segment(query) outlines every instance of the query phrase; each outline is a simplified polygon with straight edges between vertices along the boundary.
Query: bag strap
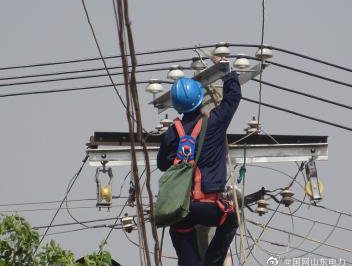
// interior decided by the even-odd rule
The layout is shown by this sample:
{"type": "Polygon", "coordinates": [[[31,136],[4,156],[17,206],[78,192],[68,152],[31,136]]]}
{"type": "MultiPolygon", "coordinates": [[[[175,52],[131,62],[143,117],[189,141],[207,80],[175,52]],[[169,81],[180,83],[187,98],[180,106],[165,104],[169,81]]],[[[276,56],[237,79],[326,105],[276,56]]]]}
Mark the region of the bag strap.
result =
{"type": "Polygon", "coordinates": [[[199,160],[202,149],[204,142],[205,135],[207,127],[208,120],[208,116],[203,114],[201,120],[200,118],[202,124],[200,132],[198,141],[198,145],[196,155],[195,164],[197,164],[198,160],[199,160]]]}

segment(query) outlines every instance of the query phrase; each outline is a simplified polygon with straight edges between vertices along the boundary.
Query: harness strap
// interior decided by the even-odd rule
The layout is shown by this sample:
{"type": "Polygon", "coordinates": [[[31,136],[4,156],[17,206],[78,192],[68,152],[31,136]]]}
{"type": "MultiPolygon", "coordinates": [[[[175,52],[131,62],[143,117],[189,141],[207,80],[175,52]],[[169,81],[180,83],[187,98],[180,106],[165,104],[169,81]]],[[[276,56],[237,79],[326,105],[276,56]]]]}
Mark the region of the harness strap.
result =
{"type": "MultiPolygon", "coordinates": [[[[175,118],[177,119],[174,119],[174,124],[178,134],[181,142],[185,142],[186,140],[187,139],[182,139],[184,140],[180,139],[186,135],[186,134],[181,121],[179,118],[175,118]]],[[[191,136],[194,140],[196,140],[201,131],[203,119],[201,117],[197,122],[192,131],[191,136]]],[[[173,164],[177,164],[181,162],[183,160],[176,156],[174,160],[173,164]]],[[[189,140],[190,142],[194,144],[196,144],[190,138],[189,140]]],[[[192,164],[196,163],[192,160],[188,162],[192,164]]],[[[189,148],[190,147],[186,145],[182,146],[185,148],[189,148]]],[[[181,154],[179,155],[182,156],[182,152],[180,151],[177,152],[181,154]]],[[[194,151],[190,151],[193,153],[194,153],[194,151]]]]}
{"type": "Polygon", "coordinates": [[[174,124],[180,138],[184,136],[185,136],[185,132],[180,119],[179,118],[175,118],[177,119],[174,119],[174,124]]]}
{"type": "Polygon", "coordinates": [[[191,134],[191,135],[194,139],[198,139],[197,138],[201,130],[202,126],[203,118],[200,118],[193,129],[193,130],[191,134]]]}

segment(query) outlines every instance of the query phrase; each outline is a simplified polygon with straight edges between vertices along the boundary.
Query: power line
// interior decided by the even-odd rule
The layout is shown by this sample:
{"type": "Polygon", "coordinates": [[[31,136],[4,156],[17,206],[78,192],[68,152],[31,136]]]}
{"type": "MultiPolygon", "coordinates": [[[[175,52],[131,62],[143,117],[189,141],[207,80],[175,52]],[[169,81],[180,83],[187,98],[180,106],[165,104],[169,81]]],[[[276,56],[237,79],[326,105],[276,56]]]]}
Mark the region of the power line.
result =
{"type": "Polygon", "coordinates": [[[255,78],[252,79],[252,80],[257,82],[261,82],[263,84],[282,90],[294,93],[295,94],[303,95],[303,96],[318,100],[324,102],[348,109],[352,109],[352,106],[347,105],[333,101],[320,97],[309,94],[295,90],[291,89],[265,81],[261,81],[255,78]]]}
{"type": "MultiPolygon", "coordinates": [[[[56,93],[74,91],[88,90],[102,88],[111,87],[112,85],[104,84],[106,85],[98,85],[82,87],[72,88],[61,89],[47,90],[40,90],[28,92],[12,93],[4,94],[0,94],[0,98],[19,96],[30,95],[43,94],[56,93]]],[[[331,122],[317,118],[303,114],[287,109],[276,106],[262,102],[261,105],[274,109],[289,113],[311,120],[330,125],[336,127],[344,129],[352,132],[352,128],[342,125],[331,122]]],[[[242,101],[243,100],[254,103],[259,104],[259,102],[255,100],[244,97],[242,97],[242,101]]],[[[139,84],[145,84],[150,82],[148,81],[140,81],[136,83],[139,84]]],[[[123,85],[125,84],[123,83],[114,83],[114,85],[123,85]]],[[[162,81],[162,83],[170,83],[172,82],[166,81],[162,81]]]]}
{"type": "MultiPolygon", "coordinates": [[[[352,128],[342,125],[331,122],[317,118],[303,114],[287,109],[269,104],[262,102],[261,104],[264,106],[274,109],[289,113],[311,120],[319,122],[325,124],[340,128],[350,131],[352,131],[352,128]]],[[[244,97],[242,97],[242,101],[243,100],[257,104],[259,104],[259,102],[255,100],[244,97]]]]}
{"type": "MultiPolygon", "coordinates": [[[[44,211],[48,211],[57,210],[57,208],[37,208],[33,209],[20,209],[4,210],[0,210],[0,213],[10,213],[27,212],[33,212],[44,211]]],[[[95,206],[78,206],[72,207],[66,208],[68,207],[62,207],[61,209],[65,210],[70,209],[68,210],[77,209],[94,209],[98,208],[94,205],[95,206]]],[[[111,208],[120,207],[124,205],[119,205],[115,204],[110,207],[111,208]]]]}
{"type": "MultiPolygon", "coordinates": [[[[80,79],[78,80],[84,79],[95,78],[104,77],[108,77],[108,75],[106,74],[97,74],[93,75],[88,75],[80,76],[66,77],[50,79],[39,80],[25,81],[20,82],[6,83],[0,84],[0,87],[5,87],[21,85],[35,84],[44,83],[55,82],[62,81],[75,80],[80,79]]],[[[168,68],[163,67],[165,68],[160,68],[141,70],[136,71],[139,73],[148,72],[159,71],[168,70],[168,68]]],[[[117,72],[113,73],[110,73],[111,76],[117,76],[123,74],[122,72],[117,72]]]]}
{"type": "Polygon", "coordinates": [[[68,194],[72,188],[80,174],[84,166],[88,159],[88,155],[87,154],[83,160],[82,159],[82,164],[77,172],[72,178],[71,180],[72,180],[71,184],[66,193],[57,210],[50,222],[49,226],[46,229],[39,242],[39,244],[35,251],[35,254],[45,237],[50,228],[54,221],[62,206],[68,194]]]}
{"type": "Polygon", "coordinates": [[[276,47],[272,46],[266,46],[269,48],[278,51],[288,54],[289,54],[306,59],[319,63],[333,67],[350,72],[352,72],[352,69],[339,65],[325,61],[320,59],[305,55],[295,52],[289,50],[276,47]]]}
{"type": "MultiPolygon", "coordinates": [[[[24,75],[15,76],[5,77],[0,78],[1,81],[4,80],[18,79],[27,78],[42,77],[59,75],[74,74],[79,73],[101,71],[105,70],[105,68],[96,68],[81,69],[77,70],[65,71],[53,72],[36,74],[24,75]]],[[[147,63],[141,63],[136,66],[138,67],[152,66],[154,65],[167,64],[176,63],[187,62],[191,60],[193,58],[184,58],[182,59],[174,59],[170,60],[158,61],[147,63]]],[[[116,69],[120,69],[123,67],[121,66],[111,66],[107,68],[110,70],[116,69]]],[[[187,69],[187,66],[182,68],[187,69]]]]}
{"type": "MultiPolygon", "coordinates": [[[[36,67],[49,66],[66,64],[86,62],[102,60],[100,57],[88,57],[90,58],[70,59],[72,60],[54,61],[41,63],[27,64],[14,66],[2,67],[1,66],[0,70],[5,70],[25,68],[36,67]]],[[[350,68],[336,64],[323,60],[292,51],[274,46],[269,46],[265,45],[264,47],[274,50],[289,54],[309,60],[326,65],[350,72],[352,72],[350,68]]],[[[172,52],[177,52],[182,51],[193,50],[196,46],[187,46],[189,47],[174,48],[154,50],[141,52],[137,52],[136,55],[139,56],[156,54],[172,52]]],[[[257,48],[262,46],[259,44],[247,44],[229,43],[229,47],[240,47],[257,48]]],[[[206,45],[198,45],[197,48],[211,48],[215,46],[215,44],[210,44],[206,45]]],[[[109,56],[105,56],[104,59],[113,59],[120,58],[122,55],[113,55],[109,56]]],[[[126,55],[129,56],[129,54],[126,55]]]]}
{"type": "MultiPolygon", "coordinates": [[[[43,94],[56,93],[74,91],[78,91],[95,89],[102,88],[110,87],[113,85],[106,84],[104,85],[98,85],[82,87],[72,88],[61,89],[47,90],[40,90],[28,92],[12,93],[4,94],[0,94],[0,98],[19,96],[30,95],[43,94]]],[[[303,114],[287,109],[276,106],[262,102],[261,104],[264,106],[274,109],[289,113],[311,120],[330,125],[336,127],[344,129],[352,132],[352,128],[342,125],[331,122],[317,118],[303,114]]],[[[259,102],[255,100],[244,97],[242,97],[243,100],[254,103],[259,104],[259,102]]],[[[139,84],[145,84],[150,82],[148,81],[140,81],[136,83],[139,84]]],[[[124,85],[124,83],[113,83],[116,85],[124,85]]],[[[170,83],[172,82],[166,81],[160,81],[163,83],[170,83]]]]}
{"type": "MultiPolygon", "coordinates": [[[[101,60],[101,57],[92,57],[88,58],[85,58],[68,60],[58,61],[54,61],[41,63],[29,64],[15,66],[1,67],[0,66],[0,71],[2,70],[6,70],[24,68],[36,67],[49,66],[66,64],[77,63],[93,61],[97,61],[101,60]]],[[[136,56],[148,55],[164,53],[191,50],[195,48],[195,46],[191,46],[189,47],[173,48],[169,49],[151,50],[153,51],[138,52],[137,51],[136,56]]],[[[103,59],[114,59],[119,58],[122,56],[120,55],[114,55],[112,56],[104,56],[103,59]]],[[[210,48],[215,47],[215,44],[211,45],[206,45],[196,46],[199,48],[210,48]]],[[[249,43],[248,45],[244,44],[239,44],[235,46],[248,47],[252,46],[249,43]]],[[[131,56],[128,54],[126,54],[126,56],[131,56]]]]}
{"type": "Polygon", "coordinates": [[[258,112],[257,119],[258,117],[258,126],[260,122],[261,109],[262,95],[262,78],[263,72],[264,58],[262,57],[263,53],[264,31],[265,33],[265,0],[262,0],[262,17],[261,36],[261,44],[260,48],[261,54],[260,73],[259,84],[259,93],[258,91],[259,96],[258,112]]]}
{"type": "Polygon", "coordinates": [[[302,201],[298,199],[294,198],[296,201],[300,202],[305,205],[313,207],[321,208],[326,210],[332,212],[339,214],[346,215],[344,216],[352,217],[352,213],[348,213],[343,211],[337,210],[332,209],[325,206],[320,205],[316,204],[313,204],[302,201]]]}
{"type": "MultiPolygon", "coordinates": [[[[28,202],[24,202],[8,203],[0,204],[0,207],[19,206],[33,205],[52,204],[61,202],[61,200],[54,200],[50,201],[44,201],[28,202]]],[[[71,202],[75,202],[88,201],[92,201],[97,199],[95,198],[83,198],[81,199],[71,199],[66,201],[71,202]]],[[[129,197],[127,196],[123,196],[117,195],[119,196],[112,196],[112,199],[117,199],[122,198],[120,199],[127,198],[129,197]]]]}
{"type": "MultiPolygon", "coordinates": [[[[53,228],[57,227],[61,227],[77,225],[80,223],[74,222],[68,222],[66,223],[55,224],[49,225],[33,226],[33,229],[37,229],[36,230],[40,229],[44,229],[49,227],[53,228]]],[[[82,223],[84,223],[86,224],[99,222],[108,221],[116,220],[117,219],[116,217],[110,217],[108,218],[94,219],[82,221],[82,223]]],[[[122,217],[117,217],[120,218],[122,217]]]]}
{"type": "MultiPolygon", "coordinates": [[[[269,225],[266,225],[266,228],[273,229],[271,230],[282,232],[288,234],[290,234],[299,238],[304,238],[312,242],[326,246],[331,248],[350,253],[352,253],[352,250],[334,245],[326,243],[323,242],[312,238],[305,237],[301,235],[291,232],[289,232],[286,230],[279,228],[274,227],[269,225]]],[[[263,227],[262,228],[265,226],[261,223],[257,222],[247,219],[248,222],[259,227],[263,227]]]]}
{"type": "Polygon", "coordinates": [[[342,85],[349,87],[352,87],[352,84],[344,82],[334,79],[330,78],[320,75],[307,71],[296,68],[282,64],[275,62],[267,60],[266,62],[276,66],[300,73],[311,76],[328,81],[334,83],[342,85]]]}
{"type": "MultiPolygon", "coordinates": [[[[110,228],[112,228],[112,226],[113,225],[103,224],[101,225],[97,225],[86,227],[79,228],[75,229],[60,231],[47,234],[47,236],[54,235],[58,235],[62,234],[71,233],[84,230],[93,229],[110,228]]],[[[122,226],[116,226],[112,229],[122,229],[122,226]]]]}
{"type": "MultiPolygon", "coordinates": [[[[281,211],[278,210],[277,212],[281,214],[294,217],[300,219],[312,222],[332,227],[335,225],[328,223],[317,220],[312,219],[305,217],[293,214],[288,213],[281,211]]],[[[352,228],[349,228],[337,225],[336,228],[343,230],[349,231],[352,232],[352,228]]],[[[269,207],[267,207],[268,210],[275,211],[269,207]]]]}
{"type": "MultiPolygon", "coordinates": [[[[104,84],[102,85],[96,85],[80,87],[72,88],[59,89],[45,90],[39,90],[23,92],[13,93],[0,94],[0,98],[12,97],[19,96],[32,95],[43,94],[58,93],[65,92],[78,91],[95,89],[111,87],[114,85],[108,84],[104,84]]],[[[148,81],[138,81],[137,84],[147,84],[150,82],[148,81]]],[[[124,83],[114,83],[115,86],[124,85],[124,83]]],[[[160,81],[163,83],[171,83],[168,81],[160,81]]]]}

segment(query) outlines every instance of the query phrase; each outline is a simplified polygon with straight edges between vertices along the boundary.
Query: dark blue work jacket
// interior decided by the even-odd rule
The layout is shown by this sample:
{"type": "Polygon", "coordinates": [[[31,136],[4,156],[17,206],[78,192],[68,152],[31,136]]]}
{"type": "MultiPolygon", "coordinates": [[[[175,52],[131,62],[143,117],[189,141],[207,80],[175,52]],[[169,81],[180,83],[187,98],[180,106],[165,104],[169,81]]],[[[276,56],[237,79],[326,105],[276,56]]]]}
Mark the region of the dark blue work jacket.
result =
{"type": "MultiPolygon", "coordinates": [[[[241,97],[241,90],[237,73],[232,72],[223,77],[223,98],[220,104],[211,111],[208,121],[208,125],[205,137],[204,143],[198,163],[202,177],[202,192],[209,193],[220,192],[224,190],[226,183],[227,170],[226,167],[227,152],[226,133],[228,127],[239,104],[241,97]]],[[[157,158],[157,166],[162,171],[166,171],[173,163],[177,151],[179,139],[177,132],[174,125],[173,125],[163,134],[157,158]]],[[[182,124],[185,130],[186,134],[190,134],[197,121],[201,116],[201,112],[198,110],[193,112],[184,114],[182,120],[182,124]]]]}

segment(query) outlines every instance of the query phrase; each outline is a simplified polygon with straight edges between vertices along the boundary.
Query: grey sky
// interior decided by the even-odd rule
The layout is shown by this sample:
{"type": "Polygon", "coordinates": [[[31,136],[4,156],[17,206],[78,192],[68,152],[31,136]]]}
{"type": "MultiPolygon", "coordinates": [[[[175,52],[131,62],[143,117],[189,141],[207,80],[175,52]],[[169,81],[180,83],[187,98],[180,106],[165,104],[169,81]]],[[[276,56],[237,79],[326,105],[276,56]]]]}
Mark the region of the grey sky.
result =
{"type": "MultiPolygon", "coordinates": [[[[77,169],[85,153],[85,143],[94,131],[127,131],[127,125],[123,108],[111,88],[83,92],[2,98],[0,106],[2,184],[0,188],[0,203],[62,199],[69,180],[77,169]]],[[[134,32],[136,51],[142,51],[214,43],[221,41],[244,43],[260,43],[261,1],[158,1],[130,1],[130,15],[134,32]]],[[[1,47],[0,52],[0,67],[51,61],[98,56],[80,1],[12,1],[1,1],[0,18],[1,47]]],[[[339,64],[351,67],[351,1],[286,1],[266,0],[265,43],[299,52],[339,64]]],[[[329,135],[329,161],[318,163],[318,171],[326,187],[322,204],[337,209],[351,212],[349,193],[352,184],[350,170],[351,133],[346,131],[262,107],[262,122],[265,130],[271,134],[329,135]]],[[[351,105],[351,88],[308,77],[270,66],[263,75],[262,79],[351,105]]],[[[351,112],[263,86],[263,101],[352,127],[351,112]]],[[[118,54],[117,32],[114,20],[111,1],[86,1],[104,55],[118,54]]],[[[105,229],[85,231],[50,237],[58,241],[63,247],[71,249],[79,256],[96,249],[106,233],[105,229]]],[[[275,53],[273,60],[351,83],[352,77],[350,73],[326,67],[279,53],[275,53]]],[[[129,244],[121,232],[115,231],[109,241],[108,248],[116,259],[124,265],[138,265],[137,248],[129,244]]],[[[246,192],[252,192],[263,186],[274,188],[287,184],[288,179],[271,171],[248,168],[246,192]]],[[[96,84],[108,83],[108,78],[100,78],[36,85],[1,87],[2,92],[24,91],[38,89],[66,88],[96,84]]],[[[86,167],[69,198],[95,197],[95,186],[92,167],[86,167]]],[[[229,133],[242,133],[249,119],[257,113],[257,105],[242,102],[229,129],[229,133]]],[[[0,77],[15,75],[102,66],[101,62],[27,70],[1,71],[0,77]]],[[[159,119],[154,108],[146,104],[152,99],[140,86],[140,99],[143,110],[144,128],[153,129],[159,119]]],[[[80,220],[110,217],[119,210],[114,208],[110,214],[91,209],[73,211],[80,220]]],[[[334,223],[337,215],[313,209],[304,208],[299,214],[334,223]]],[[[48,223],[54,212],[45,211],[36,213],[22,213],[34,225],[43,225],[48,223]]],[[[351,249],[351,232],[337,231],[328,242],[351,249]]],[[[139,62],[195,56],[190,51],[186,52],[140,57],[139,62]]],[[[320,253],[352,261],[352,254],[321,247],[320,253]]],[[[243,94],[250,98],[258,98],[258,83],[251,82],[243,87],[243,94]]],[[[118,193],[121,181],[128,169],[115,168],[114,194],[118,193]]],[[[279,214],[272,223],[276,226],[290,230],[290,219],[279,214]]],[[[139,75],[139,81],[154,78],[166,79],[166,71],[139,75]]],[[[297,167],[292,163],[269,165],[294,174],[297,167]]],[[[328,227],[318,226],[311,236],[320,239],[330,231],[328,227]]],[[[286,243],[284,235],[268,231],[265,238],[286,243]]],[[[295,232],[303,235],[308,231],[309,225],[297,220],[295,232]]],[[[62,211],[56,222],[71,221],[66,213],[62,211]]],[[[243,52],[253,56],[255,50],[245,49],[232,49],[233,53],[243,52]]],[[[341,224],[351,228],[352,218],[342,217],[341,224]]],[[[174,254],[167,236],[165,253],[174,254]]],[[[260,217],[248,214],[254,219],[264,223],[269,216],[260,217]]],[[[263,265],[268,256],[257,250],[263,265]]],[[[310,243],[301,246],[310,249],[315,246],[310,243]]],[[[176,265],[174,261],[166,261],[164,265],[176,265]]],[[[95,201],[87,202],[84,206],[94,206],[95,201]]],[[[273,246],[266,246],[273,251],[281,251],[273,246]]],[[[153,182],[155,193],[158,173],[153,182]]],[[[117,61],[110,61],[110,65],[121,65],[117,61]]],[[[296,186],[295,193],[302,195],[296,186]]],[[[119,77],[115,80],[121,82],[123,78],[119,77]]],[[[122,192],[127,193],[128,185],[122,192]]],[[[137,240],[134,232],[132,238],[137,240]]]]}

